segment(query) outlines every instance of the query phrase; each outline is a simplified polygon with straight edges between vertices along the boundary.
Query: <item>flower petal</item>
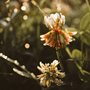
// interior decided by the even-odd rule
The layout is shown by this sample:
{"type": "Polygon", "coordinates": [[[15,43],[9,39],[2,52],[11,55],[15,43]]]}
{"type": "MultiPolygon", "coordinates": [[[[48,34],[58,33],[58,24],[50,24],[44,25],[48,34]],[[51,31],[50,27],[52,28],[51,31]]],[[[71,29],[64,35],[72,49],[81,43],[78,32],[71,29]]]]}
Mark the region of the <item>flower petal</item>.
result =
{"type": "Polygon", "coordinates": [[[58,60],[54,60],[51,64],[51,65],[56,67],[59,63],[58,60]]]}

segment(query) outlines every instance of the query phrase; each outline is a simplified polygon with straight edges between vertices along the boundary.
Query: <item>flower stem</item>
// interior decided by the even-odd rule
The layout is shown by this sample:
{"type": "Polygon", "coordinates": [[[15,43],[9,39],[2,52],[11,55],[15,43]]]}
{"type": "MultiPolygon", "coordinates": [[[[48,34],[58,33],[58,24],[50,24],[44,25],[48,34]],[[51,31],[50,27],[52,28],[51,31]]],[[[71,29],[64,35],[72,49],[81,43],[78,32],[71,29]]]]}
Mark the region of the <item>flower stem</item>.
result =
{"type": "Polygon", "coordinates": [[[65,49],[70,58],[72,58],[72,54],[69,48],[67,46],[65,49]]]}
{"type": "Polygon", "coordinates": [[[61,70],[64,70],[62,59],[61,52],[58,48],[56,48],[56,52],[57,58],[60,63],[61,70]]]}
{"type": "Polygon", "coordinates": [[[40,7],[37,3],[36,1],[32,0],[31,1],[31,3],[38,8],[43,15],[44,17],[45,13],[40,7]]]}

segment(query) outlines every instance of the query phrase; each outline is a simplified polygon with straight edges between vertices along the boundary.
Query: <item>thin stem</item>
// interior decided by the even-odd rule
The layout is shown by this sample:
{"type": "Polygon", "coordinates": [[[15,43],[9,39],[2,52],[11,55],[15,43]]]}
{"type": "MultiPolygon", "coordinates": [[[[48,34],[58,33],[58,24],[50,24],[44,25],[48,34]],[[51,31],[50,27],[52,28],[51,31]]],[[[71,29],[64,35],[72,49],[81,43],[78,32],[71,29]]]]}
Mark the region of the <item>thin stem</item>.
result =
{"type": "Polygon", "coordinates": [[[61,51],[57,48],[56,47],[56,52],[57,58],[60,63],[61,70],[65,70],[64,69],[62,61],[61,51]]]}
{"type": "Polygon", "coordinates": [[[40,48],[41,50],[40,41],[40,23],[38,21],[37,30],[37,46],[38,56],[40,53],[40,48]]]}
{"type": "Polygon", "coordinates": [[[65,49],[68,54],[71,59],[72,57],[72,55],[70,50],[67,46],[65,49]]]}
{"type": "Polygon", "coordinates": [[[88,7],[90,13],[90,7],[89,2],[90,1],[86,0],[87,7],[88,7]]]}
{"type": "Polygon", "coordinates": [[[81,42],[81,46],[82,58],[83,66],[84,64],[84,53],[83,46],[83,42],[81,42]]]}
{"type": "Polygon", "coordinates": [[[75,61],[76,62],[74,62],[77,67],[82,75],[86,74],[89,75],[90,75],[90,72],[89,72],[85,70],[75,61]]]}
{"type": "Polygon", "coordinates": [[[34,0],[31,0],[31,3],[38,8],[43,15],[44,17],[45,13],[40,7],[34,0]]]}

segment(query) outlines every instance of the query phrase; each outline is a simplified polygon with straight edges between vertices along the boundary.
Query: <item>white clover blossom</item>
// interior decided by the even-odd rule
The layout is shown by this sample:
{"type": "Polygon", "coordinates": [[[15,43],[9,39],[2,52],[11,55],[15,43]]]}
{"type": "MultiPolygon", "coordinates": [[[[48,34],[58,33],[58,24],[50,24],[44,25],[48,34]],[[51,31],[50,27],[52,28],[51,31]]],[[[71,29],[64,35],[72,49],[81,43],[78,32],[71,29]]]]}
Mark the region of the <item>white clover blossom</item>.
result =
{"type": "Polygon", "coordinates": [[[48,87],[53,83],[57,85],[62,85],[63,83],[63,81],[61,79],[65,77],[65,73],[60,71],[60,69],[59,71],[57,67],[59,63],[57,60],[54,60],[51,64],[47,63],[48,64],[42,64],[44,63],[40,62],[40,66],[36,67],[39,69],[37,70],[40,70],[42,74],[41,74],[37,76],[40,81],[40,83],[43,87],[44,86],[48,87]]]}
{"type": "Polygon", "coordinates": [[[52,17],[54,21],[54,22],[59,21],[60,17],[61,16],[57,13],[53,14],[51,14],[50,17],[52,17]]]}
{"type": "Polygon", "coordinates": [[[57,23],[60,27],[61,26],[65,24],[65,16],[61,14],[63,13],[56,13],[54,14],[50,14],[50,16],[44,16],[44,21],[46,26],[50,28],[54,28],[57,23]]]}
{"type": "Polygon", "coordinates": [[[46,42],[42,45],[46,46],[47,45],[54,48],[55,47],[59,49],[64,47],[74,40],[76,40],[72,37],[76,34],[78,33],[75,31],[74,32],[72,31],[65,30],[67,29],[62,26],[65,24],[65,16],[61,13],[54,13],[56,14],[51,14],[48,16],[44,16],[44,19],[45,25],[51,30],[45,34],[41,35],[40,34],[41,41],[42,41],[46,42]]]}
{"type": "Polygon", "coordinates": [[[46,26],[50,28],[53,28],[54,23],[54,19],[53,21],[52,17],[44,16],[44,21],[46,26]]]}

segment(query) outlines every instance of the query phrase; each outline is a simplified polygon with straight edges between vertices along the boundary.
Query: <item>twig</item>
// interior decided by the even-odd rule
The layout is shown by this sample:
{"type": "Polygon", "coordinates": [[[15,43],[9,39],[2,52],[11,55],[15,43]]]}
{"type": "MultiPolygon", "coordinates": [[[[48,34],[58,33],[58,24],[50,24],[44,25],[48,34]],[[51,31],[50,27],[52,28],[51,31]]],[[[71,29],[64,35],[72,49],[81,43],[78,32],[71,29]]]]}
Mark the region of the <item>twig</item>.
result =
{"type": "Polygon", "coordinates": [[[12,64],[13,64],[20,68],[22,71],[18,70],[19,69],[13,68],[13,69],[16,73],[20,74],[20,72],[22,72],[21,75],[22,76],[27,76],[29,78],[37,79],[35,75],[29,71],[28,71],[24,65],[21,66],[17,60],[14,60],[8,57],[2,53],[0,53],[0,57],[1,57],[6,60],[12,64]],[[22,73],[24,74],[28,74],[26,75],[22,75],[22,73]]]}

